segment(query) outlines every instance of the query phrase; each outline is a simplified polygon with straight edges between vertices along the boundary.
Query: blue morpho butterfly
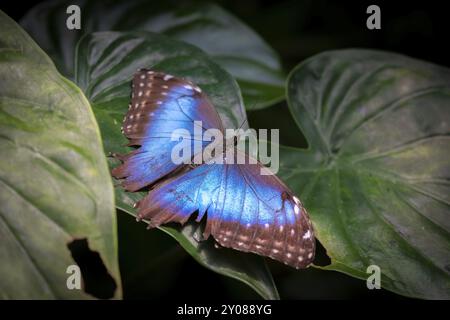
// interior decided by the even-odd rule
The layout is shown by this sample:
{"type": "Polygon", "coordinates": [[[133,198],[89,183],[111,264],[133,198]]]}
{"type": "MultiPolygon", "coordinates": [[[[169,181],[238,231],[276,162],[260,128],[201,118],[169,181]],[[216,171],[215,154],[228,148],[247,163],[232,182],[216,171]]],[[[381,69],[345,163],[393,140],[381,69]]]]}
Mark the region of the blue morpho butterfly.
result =
{"type": "MultiPolygon", "coordinates": [[[[173,130],[182,128],[194,133],[194,121],[202,121],[202,130],[214,128],[224,131],[222,122],[213,105],[199,87],[187,80],[151,70],[141,69],[134,76],[131,102],[123,124],[123,133],[130,140],[129,146],[140,146],[127,155],[117,156],[123,163],[112,171],[113,176],[123,180],[122,185],[128,191],[135,191],[150,186],[149,194],[136,204],[138,211],[138,219],[150,220],[149,227],[156,227],[171,222],[185,223],[193,213],[198,212],[196,221],[200,223],[206,212],[206,224],[203,234],[205,240],[211,235],[222,246],[270,257],[296,268],[305,268],[314,260],[315,240],[312,226],[305,208],[282,181],[273,174],[262,175],[260,170],[269,170],[256,161],[251,164],[249,160],[242,164],[230,163],[225,156],[226,152],[214,156],[223,158],[224,164],[205,163],[196,165],[184,164],[175,164],[171,159],[172,147],[180,142],[171,140],[173,130]]],[[[247,160],[250,156],[241,153],[247,160]]],[[[202,142],[204,148],[208,144],[202,142]]],[[[243,152],[235,149],[236,153],[243,152]]]]}

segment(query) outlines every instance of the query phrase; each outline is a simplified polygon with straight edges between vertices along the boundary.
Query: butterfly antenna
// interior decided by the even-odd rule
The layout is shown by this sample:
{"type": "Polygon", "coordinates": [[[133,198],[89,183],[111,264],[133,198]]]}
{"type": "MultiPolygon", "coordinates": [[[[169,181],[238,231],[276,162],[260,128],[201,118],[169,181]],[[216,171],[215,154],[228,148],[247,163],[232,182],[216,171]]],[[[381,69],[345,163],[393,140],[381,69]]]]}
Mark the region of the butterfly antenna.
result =
{"type": "Polygon", "coordinates": [[[247,119],[244,119],[244,120],[240,126],[239,125],[239,129],[243,129],[242,128],[247,121],[247,119]]]}
{"type": "MultiPolygon", "coordinates": [[[[243,129],[242,128],[246,122],[248,122],[247,118],[246,117],[240,126],[239,129],[243,129]]],[[[253,109],[251,108],[256,105],[254,102],[249,109],[249,110],[253,109]]]]}

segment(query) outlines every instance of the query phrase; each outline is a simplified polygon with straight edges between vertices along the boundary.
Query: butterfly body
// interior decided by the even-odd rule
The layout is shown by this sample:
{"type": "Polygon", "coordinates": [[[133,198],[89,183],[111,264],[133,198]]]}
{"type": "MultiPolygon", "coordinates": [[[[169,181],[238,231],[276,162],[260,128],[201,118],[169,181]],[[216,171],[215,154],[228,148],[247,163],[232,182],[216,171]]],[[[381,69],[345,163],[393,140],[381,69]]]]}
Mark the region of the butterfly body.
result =
{"type": "MultiPolygon", "coordinates": [[[[127,191],[136,191],[147,186],[152,186],[147,196],[137,203],[138,218],[148,220],[151,228],[171,222],[185,223],[196,211],[198,223],[206,216],[206,224],[203,235],[206,240],[211,234],[221,246],[267,256],[297,268],[307,267],[314,259],[315,241],[312,225],[301,202],[283,182],[255,159],[236,148],[236,137],[225,138],[220,145],[221,152],[213,153],[196,164],[176,164],[169,158],[177,141],[172,140],[172,131],[181,128],[195,137],[194,132],[201,128],[201,133],[213,128],[224,133],[224,128],[219,116],[212,104],[200,88],[188,81],[162,73],[143,69],[134,75],[132,100],[123,124],[123,131],[132,145],[140,147],[122,158],[124,163],[112,171],[116,178],[124,179],[122,184],[127,191]],[[236,163],[236,157],[246,161],[236,163]]],[[[186,147],[200,147],[200,151],[204,150],[210,142],[191,138],[185,141],[186,147]]],[[[186,155],[186,163],[194,157],[186,155]]]]}

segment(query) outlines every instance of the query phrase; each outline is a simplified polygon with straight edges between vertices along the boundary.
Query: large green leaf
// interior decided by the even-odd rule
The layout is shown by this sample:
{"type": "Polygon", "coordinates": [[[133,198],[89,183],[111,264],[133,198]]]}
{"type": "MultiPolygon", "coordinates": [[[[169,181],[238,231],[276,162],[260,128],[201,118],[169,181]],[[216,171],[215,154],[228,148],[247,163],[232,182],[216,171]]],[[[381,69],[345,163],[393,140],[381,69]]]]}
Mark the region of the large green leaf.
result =
{"type": "Polygon", "coordinates": [[[331,264],[324,269],[340,271],[362,279],[367,278],[366,268],[373,264],[381,267],[382,287],[404,295],[425,298],[450,298],[450,73],[448,69],[395,54],[363,50],[345,50],[322,53],[299,65],[291,74],[288,81],[288,103],[295,120],[303,131],[309,143],[309,149],[281,148],[281,163],[282,177],[302,198],[311,215],[317,235],[331,259],[331,264]]]}
{"type": "MultiPolygon", "coordinates": [[[[131,93],[131,78],[138,68],[150,68],[190,79],[206,92],[214,104],[226,127],[235,128],[245,123],[246,116],[238,86],[231,76],[215,63],[202,51],[195,47],[158,34],[143,32],[122,33],[118,32],[100,32],[87,35],[79,42],[76,59],[76,81],[90,99],[104,139],[105,152],[124,153],[131,151],[125,145],[128,141],[122,134],[120,129],[123,118],[127,111],[131,93]]],[[[240,280],[248,284],[265,298],[277,298],[278,295],[271,276],[263,259],[250,254],[244,254],[225,249],[217,250],[211,242],[198,242],[193,235],[196,231],[191,224],[181,229],[161,228],[177,240],[187,252],[203,265],[215,271],[240,280]]],[[[118,185],[116,189],[117,206],[124,211],[136,215],[132,205],[146,194],[140,193],[127,193],[118,185]]]]}
{"type": "MultiPolygon", "coordinates": [[[[160,299],[165,297],[176,289],[177,294],[190,291],[191,287],[180,288],[180,273],[189,273],[188,269],[184,268],[185,263],[190,257],[178,243],[165,233],[157,229],[147,230],[146,225],[141,223],[136,223],[136,218],[118,209],[118,220],[119,254],[124,299],[143,299],[160,299]]],[[[187,283],[196,283],[197,279],[194,277],[191,279],[184,279],[181,281],[191,281],[187,283]]]]}
{"type": "Polygon", "coordinates": [[[278,56],[255,32],[232,15],[216,5],[196,2],[130,0],[126,1],[109,0],[105,1],[79,0],[68,0],[64,1],[50,1],[40,4],[34,8],[22,19],[21,23],[40,45],[54,60],[61,71],[65,74],[71,76],[73,72],[74,54],[75,46],[82,35],[95,31],[125,31],[142,30],[162,33],[197,46],[205,51],[219,64],[234,76],[240,85],[248,109],[262,108],[284,99],[284,77],[278,56]],[[66,29],[67,6],[77,3],[81,9],[81,31],[66,29]]]}
{"type": "Polygon", "coordinates": [[[37,298],[42,299],[65,298],[91,298],[83,290],[69,290],[66,285],[68,266],[75,264],[67,245],[74,239],[86,238],[91,250],[97,251],[110,274],[116,283],[115,297],[121,297],[120,280],[117,258],[117,243],[113,188],[102,146],[98,128],[88,102],[80,90],[59,74],[51,61],[45,54],[17,24],[0,11],[0,145],[3,155],[0,160],[0,298],[37,298]]]}

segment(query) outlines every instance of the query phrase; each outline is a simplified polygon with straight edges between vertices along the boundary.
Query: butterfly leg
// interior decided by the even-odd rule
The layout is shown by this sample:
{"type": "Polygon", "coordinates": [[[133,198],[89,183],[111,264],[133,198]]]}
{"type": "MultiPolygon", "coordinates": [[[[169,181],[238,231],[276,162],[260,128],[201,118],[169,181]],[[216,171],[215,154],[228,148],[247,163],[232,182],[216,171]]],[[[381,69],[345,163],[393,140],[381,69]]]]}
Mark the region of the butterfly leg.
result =
{"type": "Polygon", "coordinates": [[[113,158],[121,161],[122,163],[127,157],[127,155],[125,154],[121,154],[113,152],[109,152],[107,156],[109,158],[113,158]]]}
{"type": "Polygon", "coordinates": [[[123,184],[119,181],[115,182],[113,184],[114,189],[115,188],[120,186],[123,184]]]}
{"type": "Polygon", "coordinates": [[[205,240],[203,236],[202,235],[201,230],[200,232],[199,228],[195,231],[197,232],[194,232],[192,236],[193,236],[193,237],[196,242],[200,242],[205,240]]]}

